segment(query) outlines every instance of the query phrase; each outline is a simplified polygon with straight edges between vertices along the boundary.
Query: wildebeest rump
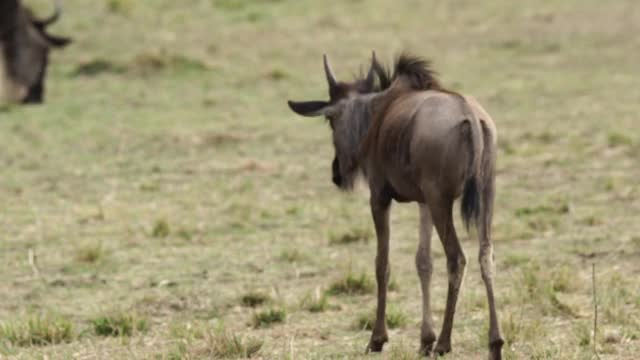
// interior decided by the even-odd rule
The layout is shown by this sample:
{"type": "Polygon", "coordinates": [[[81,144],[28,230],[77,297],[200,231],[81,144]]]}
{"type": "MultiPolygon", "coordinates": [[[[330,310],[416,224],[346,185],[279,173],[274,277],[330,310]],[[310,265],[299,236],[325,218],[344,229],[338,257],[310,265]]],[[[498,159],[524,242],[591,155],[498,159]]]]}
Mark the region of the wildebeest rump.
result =
{"type": "Polygon", "coordinates": [[[45,19],[37,19],[30,10],[24,6],[20,0],[0,0],[0,101],[28,103],[41,103],[44,98],[45,77],[49,59],[49,49],[64,47],[70,42],[69,38],[61,37],[52,35],[47,32],[47,27],[57,21],[61,14],[61,8],[58,0],[55,4],[55,11],[51,16],[45,19]]]}
{"type": "Polygon", "coordinates": [[[490,359],[501,359],[502,338],[495,305],[493,285],[493,250],[490,235],[494,198],[496,145],[497,133],[492,118],[475,99],[442,88],[426,60],[403,54],[396,61],[393,73],[387,70],[373,56],[369,74],[351,83],[337,81],[325,56],[324,65],[329,88],[330,101],[288,102],[293,111],[304,116],[326,116],[332,128],[335,156],[332,164],[333,182],[342,189],[350,190],[359,174],[364,175],[370,189],[370,202],[377,238],[376,277],[378,288],[376,319],[367,349],[379,352],[388,340],[385,318],[387,289],[389,278],[389,211],[392,200],[418,203],[420,212],[420,241],[415,259],[423,296],[423,311],[420,352],[428,356],[432,351],[442,354],[450,351],[452,326],[458,295],[465,271],[466,259],[453,222],[453,201],[461,196],[462,217],[466,224],[476,223],[480,243],[479,260],[488,300],[490,317],[489,338],[490,359]],[[430,287],[432,270],[431,236],[434,225],[445,250],[449,282],[443,325],[437,341],[431,312],[430,287]]]}

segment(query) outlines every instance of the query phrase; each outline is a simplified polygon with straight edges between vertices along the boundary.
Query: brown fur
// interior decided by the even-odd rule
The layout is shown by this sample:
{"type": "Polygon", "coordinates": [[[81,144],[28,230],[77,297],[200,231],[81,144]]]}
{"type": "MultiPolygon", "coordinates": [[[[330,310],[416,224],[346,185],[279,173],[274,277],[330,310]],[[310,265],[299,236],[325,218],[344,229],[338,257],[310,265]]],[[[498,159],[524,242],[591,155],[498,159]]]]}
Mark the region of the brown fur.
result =
{"type": "MultiPolygon", "coordinates": [[[[377,151],[372,147],[379,142],[381,126],[384,120],[388,118],[390,106],[410,92],[432,90],[449,91],[444,89],[436,77],[436,73],[430,66],[430,62],[422,58],[403,53],[396,59],[393,74],[390,74],[388,70],[374,59],[373,67],[379,78],[379,90],[385,90],[384,96],[374,104],[372,124],[360,148],[360,156],[364,156],[373,151],[377,151]]],[[[410,133],[413,126],[413,120],[396,127],[391,127],[391,131],[385,134],[385,143],[394,148],[382,148],[376,149],[382,153],[400,154],[396,160],[406,163],[409,158],[408,141],[401,141],[406,139],[406,134],[410,133]]]]}

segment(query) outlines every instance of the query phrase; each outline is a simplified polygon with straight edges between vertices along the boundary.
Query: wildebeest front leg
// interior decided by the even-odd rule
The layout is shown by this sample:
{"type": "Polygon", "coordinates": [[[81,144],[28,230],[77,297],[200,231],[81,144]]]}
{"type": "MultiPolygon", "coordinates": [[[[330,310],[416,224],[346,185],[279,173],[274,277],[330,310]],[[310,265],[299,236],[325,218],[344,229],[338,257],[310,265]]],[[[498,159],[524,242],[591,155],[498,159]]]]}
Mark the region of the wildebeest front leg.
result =
{"type": "Polygon", "coordinates": [[[429,356],[436,338],[433,328],[433,323],[430,300],[430,288],[432,272],[431,241],[433,226],[431,215],[428,205],[424,204],[420,204],[420,217],[419,244],[415,259],[416,270],[419,276],[422,290],[422,316],[420,354],[429,356]]]}
{"type": "Polygon", "coordinates": [[[386,303],[387,289],[390,272],[388,256],[389,254],[389,217],[390,199],[381,198],[372,196],[371,201],[371,209],[376,231],[377,239],[377,254],[375,263],[376,267],[377,293],[377,302],[376,319],[370,341],[367,350],[378,352],[382,351],[383,346],[388,340],[386,324],[386,303]]]}

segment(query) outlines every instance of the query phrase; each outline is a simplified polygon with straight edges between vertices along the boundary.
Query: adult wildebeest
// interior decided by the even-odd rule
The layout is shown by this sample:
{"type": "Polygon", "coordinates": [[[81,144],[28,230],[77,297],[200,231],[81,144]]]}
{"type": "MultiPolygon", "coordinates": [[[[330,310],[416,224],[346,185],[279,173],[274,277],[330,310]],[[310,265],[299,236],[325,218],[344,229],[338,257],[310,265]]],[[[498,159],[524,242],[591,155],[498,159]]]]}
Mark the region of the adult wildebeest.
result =
{"type": "Polygon", "coordinates": [[[44,94],[44,84],[50,49],[62,47],[69,43],[70,39],[51,35],[46,32],[46,28],[53,23],[60,17],[62,11],[58,0],[55,4],[55,12],[49,17],[45,19],[38,19],[18,0],[0,0],[0,101],[31,103],[42,103],[44,94]]]}
{"type": "Polygon", "coordinates": [[[305,116],[326,116],[332,129],[335,154],[332,166],[333,181],[340,189],[351,190],[358,175],[363,174],[370,188],[370,202],[377,238],[376,275],[378,290],[376,320],[367,350],[379,352],[388,340],[385,317],[387,287],[390,271],[388,258],[389,246],[389,212],[391,201],[418,202],[420,211],[420,241],[415,259],[423,296],[423,310],[420,353],[428,355],[433,351],[443,355],[451,350],[451,332],[456,304],[465,269],[466,259],[454,227],[453,216],[453,201],[462,195],[461,210],[465,223],[474,222],[477,226],[480,244],[479,259],[488,299],[490,318],[489,342],[490,359],[500,359],[503,342],[497,317],[492,280],[493,257],[490,233],[494,196],[496,145],[496,130],[492,119],[474,98],[461,95],[442,88],[426,60],[403,54],[396,61],[393,73],[384,68],[374,57],[368,74],[350,83],[336,81],[325,55],[324,68],[329,87],[330,101],[288,102],[292,111],[305,116]],[[430,287],[432,270],[431,239],[434,224],[446,253],[449,284],[442,330],[433,349],[436,340],[431,312],[430,287]]]}

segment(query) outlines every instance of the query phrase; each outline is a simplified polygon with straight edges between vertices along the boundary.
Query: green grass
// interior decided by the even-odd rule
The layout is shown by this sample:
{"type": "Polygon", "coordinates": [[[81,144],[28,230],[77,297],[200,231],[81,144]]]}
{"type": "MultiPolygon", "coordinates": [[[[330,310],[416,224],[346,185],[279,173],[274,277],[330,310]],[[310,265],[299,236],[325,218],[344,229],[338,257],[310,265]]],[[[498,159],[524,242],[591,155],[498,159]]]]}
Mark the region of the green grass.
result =
{"type": "Polygon", "coordinates": [[[255,312],[252,320],[252,324],[255,328],[268,327],[272,325],[285,322],[287,315],[287,311],[282,307],[274,307],[264,310],[255,312]]]}
{"type": "Polygon", "coordinates": [[[265,293],[254,291],[243,294],[240,300],[243,306],[252,307],[256,307],[264,304],[270,301],[270,297],[265,293]]]}
{"type": "Polygon", "coordinates": [[[107,8],[110,12],[124,15],[129,14],[132,10],[134,2],[130,0],[109,0],[105,3],[107,3],[107,8]]]}
{"type": "Polygon", "coordinates": [[[91,322],[92,324],[94,333],[99,336],[130,336],[134,334],[134,331],[143,332],[147,331],[149,326],[148,322],[145,318],[140,318],[131,314],[123,313],[115,313],[94,318],[91,322]]]}
{"type": "Polygon", "coordinates": [[[152,232],[151,233],[152,237],[160,238],[164,238],[170,235],[171,232],[169,224],[167,220],[165,219],[158,219],[153,226],[152,232]]]}
{"type": "MultiPolygon", "coordinates": [[[[582,0],[451,2],[430,0],[401,3],[385,1],[234,0],[150,1],[117,0],[91,1],[65,0],[63,17],[50,28],[51,33],[72,36],[76,41],[62,51],[52,51],[44,106],[0,106],[0,229],[0,320],[6,331],[0,341],[0,358],[190,359],[245,356],[250,338],[262,343],[256,358],[361,359],[369,335],[354,328],[357,317],[375,307],[375,234],[365,185],[346,195],[331,184],[332,130],[323,119],[300,118],[289,110],[286,100],[328,100],[321,54],[327,54],[340,81],[367,67],[372,49],[386,63],[404,49],[431,59],[444,85],[477,98],[494,118],[498,131],[497,185],[493,232],[495,262],[494,289],[506,340],[505,359],[593,359],[591,265],[595,262],[599,310],[597,346],[602,358],[632,360],[640,353],[640,307],[638,274],[640,235],[640,136],[638,132],[640,15],[635,0],[604,1],[582,0]],[[286,324],[254,327],[254,314],[286,304],[286,324]],[[253,291],[265,291],[273,300],[254,308],[244,306],[240,297],[253,291]],[[64,333],[59,344],[34,344],[32,334],[64,333]],[[135,317],[117,326],[116,315],[97,311],[116,308],[135,317]],[[97,335],[92,321],[99,319],[107,334],[132,330],[130,336],[97,335]],[[36,321],[31,314],[61,313],[62,323],[54,317],[36,321]],[[136,331],[136,319],[145,319],[149,331],[136,331]],[[216,333],[222,323],[228,336],[216,333]]],[[[415,204],[393,204],[391,214],[390,268],[394,286],[387,302],[408,317],[408,323],[392,330],[382,358],[412,359],[419,345],[420,289],[414,261],[418,238],[418,212],[415,204]]],[[[478,240],[462,228],[456,203],[455,225],[469,262],[454,321],[452,359],[486,359],[488,307],[477,260],[478,240]]],[[[444,252],[434,230],[431,302],[436,330],[441,328],[448,282],[444,252]]],[[[28,0],[38,17],[51,13],[51,0],[28,0]]]]}
{"type": "Polygon", "coordinates": [[[302,252],[297,249],[289,250],[291,249],[285,249],[279,254],[278,259],[282,261],[290,263],[294,263],[303,261],[308,258],[302,252]]]}
{"type": "Polygon", "coordinates": [[[375,289],[374,283],[366,273],[355,274],[349,271],[341,278],[332,283],[327,290],[327,294],[332,295],[361,295],[372,294],[375,289]]]}
{"type": "MultiPolygon", "coordinates": [[[[408,315],[398,308],[394,306],[388,306],[386,313],[386,324],[389,329],[395,329],[399,328],[404,327],[408,324],[409,320],[408,315]]],[[[374,311],[366,313],[363,313],[358,316],[354,326],[355,330],[372,330],[375,323],[376,316],[374,311]]]]}
{"type": "Polygon", "coordinates": [[[609,147],[630,146],[634,143],[633,142],[632,138],[628,135],[614,132],[615,133],[610,133],[608,136],[608,141],[609,147]]]}

